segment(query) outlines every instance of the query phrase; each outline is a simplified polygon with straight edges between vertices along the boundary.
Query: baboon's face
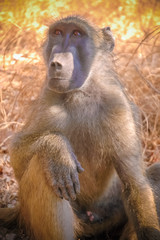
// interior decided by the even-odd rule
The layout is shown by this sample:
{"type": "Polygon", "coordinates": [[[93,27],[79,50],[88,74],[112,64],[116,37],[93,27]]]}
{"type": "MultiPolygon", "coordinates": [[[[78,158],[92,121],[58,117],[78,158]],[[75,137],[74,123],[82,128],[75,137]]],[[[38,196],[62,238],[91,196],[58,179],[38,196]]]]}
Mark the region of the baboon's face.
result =
{"type": "Polygon", "coordinates": [[[47,64],[48,70],[47,74],[48,84],[48,88],[56,92],[65,92],[69,91],[73,89],[80,88],[84,83],[89,73],[95,53],[95,47],[93,42],[90,38],[85,30],[78,25],[74,23],[63,23],[59,22],[50,27],[47,41],[45,51],[45,56],[47,64]]]}

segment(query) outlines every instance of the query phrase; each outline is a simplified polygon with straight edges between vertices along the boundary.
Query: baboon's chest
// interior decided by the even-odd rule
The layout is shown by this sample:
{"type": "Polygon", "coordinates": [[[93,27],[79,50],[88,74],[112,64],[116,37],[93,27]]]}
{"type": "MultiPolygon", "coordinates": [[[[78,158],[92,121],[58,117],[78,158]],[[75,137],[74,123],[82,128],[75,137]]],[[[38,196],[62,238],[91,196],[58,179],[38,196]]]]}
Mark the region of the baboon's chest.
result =
{"type": "Polygon", "coordinates": [[[103,190],[104,183],[105,181],[107,186],[108,180],[113,169],[112,160],[111,162],[112,155],[108,144],[110,144],[109,142],[108,129],[101,120],[101,116],[95,115],[93,113],[92,118],[87,119],[87,114],[82,118],[81,116],[81,121],[75,118],[68,129],[67,136],[70,142],[74,152],[78,160],[81,164],[85,171],[79,175],[80,182],[81,188],[81,193],[85,195],[87,199],[93,199],[96,195],[96,199],[103,190]]]}
{"type": "Polygon", "coordinates": [[[81,107],[81,111],[79,111],[76,107],[75,111],[71,112],[68,123],[66,127],[66,136],[67,136],[76,152],[80,152],[84,155],[98,154],[102,153],[105,147],[105,145],[107,135],[106,133],[107,129],[105,125],[104,127],[104,119],[103,121],[104,112],[99,110],[99,107],[95,106],[92,106],[88,105],[90,106],[85,106],[81,107]]]}
{"type": "Polygon", "coordinates": [[[106,150],[105,144],[106,146],[106,141],[107,137],[104,132],[100,124],[95,124],[97,123],[89,122],[91,123],[87,123],[86,125],[82,123],[78,125],[75,124],[69,131],[67,135],[67,137],[69,140],[76,155],[82,157],[80,158],[90,159],[94,158],[101,159],[105,157],[106,153],[105,148],[106,150]]]}

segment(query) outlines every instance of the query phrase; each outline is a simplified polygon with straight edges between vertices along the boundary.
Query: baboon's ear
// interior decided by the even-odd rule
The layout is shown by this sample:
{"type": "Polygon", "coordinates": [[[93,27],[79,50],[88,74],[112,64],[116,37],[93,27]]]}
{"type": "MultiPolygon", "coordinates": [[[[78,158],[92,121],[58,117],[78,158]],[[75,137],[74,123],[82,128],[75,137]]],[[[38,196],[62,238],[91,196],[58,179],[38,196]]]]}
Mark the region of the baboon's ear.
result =
{"type": "Polygon", "coordinates": [[[113,35],[111,31],[110,27],[106,27],[102,29],[102,30],[104,37],[104,38],[106,45],[107,50],[110,52],[113,50],[115,43],[113,35]]]}

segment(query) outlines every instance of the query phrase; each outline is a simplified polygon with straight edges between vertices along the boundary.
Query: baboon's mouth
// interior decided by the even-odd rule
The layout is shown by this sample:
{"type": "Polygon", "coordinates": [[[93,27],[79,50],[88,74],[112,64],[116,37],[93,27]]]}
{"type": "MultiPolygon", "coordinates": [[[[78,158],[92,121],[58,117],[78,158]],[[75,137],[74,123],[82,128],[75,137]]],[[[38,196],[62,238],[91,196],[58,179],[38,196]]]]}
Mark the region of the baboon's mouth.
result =
{"type": "Polygon", "coordinates": [[[50,81],[68,81],[69,79],[64,78],[60,78],[54,77],[55,78],[51,78],[50,81]]]}

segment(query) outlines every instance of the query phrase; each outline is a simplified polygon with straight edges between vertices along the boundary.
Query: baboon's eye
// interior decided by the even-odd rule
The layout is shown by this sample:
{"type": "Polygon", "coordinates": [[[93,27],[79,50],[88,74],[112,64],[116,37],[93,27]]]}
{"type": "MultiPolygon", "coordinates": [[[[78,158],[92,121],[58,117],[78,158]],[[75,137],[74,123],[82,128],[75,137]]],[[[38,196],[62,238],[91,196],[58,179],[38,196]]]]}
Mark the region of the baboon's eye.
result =
{"type": "Polygon", "coordinates": [[[62,35],[62,31],[58,29],[57,28],[54,32],[54,35],[62,35]]]}
{"type": "Polygon", "coordinates": [[[81,37],[82,34],[81,33],[79,30],[74,30],[73,33],[74,36],[77,37],[81,37]]]}

